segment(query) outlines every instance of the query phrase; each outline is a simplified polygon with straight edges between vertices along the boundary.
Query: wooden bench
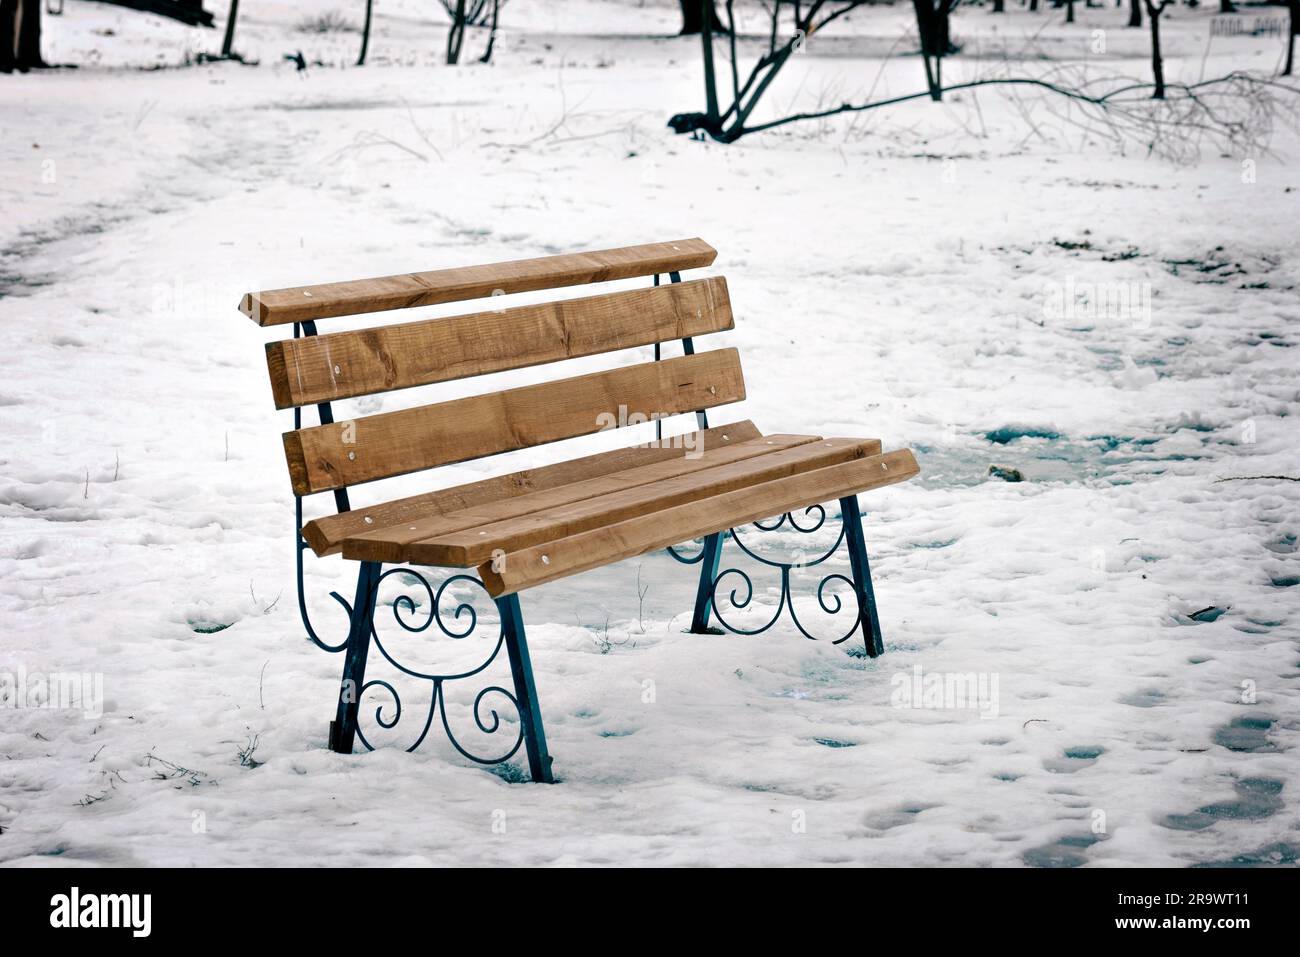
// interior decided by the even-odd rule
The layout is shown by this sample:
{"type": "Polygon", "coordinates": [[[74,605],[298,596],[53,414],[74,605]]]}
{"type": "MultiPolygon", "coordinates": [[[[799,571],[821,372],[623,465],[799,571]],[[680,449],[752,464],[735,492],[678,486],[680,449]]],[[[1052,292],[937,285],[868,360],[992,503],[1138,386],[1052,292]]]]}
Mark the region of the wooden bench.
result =
{"type": "MultiPolygon", "coordinates": [[[[727,284],[722,276],[681,281],[679,271],[712,265],[717,252],[700,238],[576,254],[250,293],[239,308],[261,326],[293,325],[294,337],[265,345],[275,407],[294,410],[294,428],[282,437],[298,513],[298,599],[309,637],[324,649],[344,653],[343,685],[329,739],[331,748],[349,754],[354,746],[371,636],[383,564],[474,569],[500,614],[499,648],[505,645],[515,693],[498,688],[519,711],[518,736],[506,759],[524,743],[533,780],[553,780],[517,595],[526,589],[678,543],[704,538],[699,582],[691,632],[710,632],[724,534],[737,526],[838,499],[850,561],[855,620],[871,656],[883,651],[856,495],[918,474],[911,451],[882,452],[880,440],[761,433],[750,421],[709,427],[706,410],[745,399],[740,357],[734,348],[695,352],[695,337],[734,328],[727,284]],[[357,485],[595,433],[638,420],[637,413],[661,423],[664,416],[696,415],[698,429],[682,436],[360,507],[351,505],[348,490],[357,485]],[[333,401],[653,345],[655,361],[335,422],[333,401]],[[315,323],[324,319],[649,276],[655,285],[568,299],[319,335],[315,323]],[[343,603],[350,620],[347,641],[332,646],[317,635],[307,614],[302,567],[304,550],[360,562],[355,600],[343,603]],[[303,523],[303,498],[332,492],[336,513],[303,523]],[[303,426],[300,408],[317,405],[320,425],[303,426]],[[665,359],[660,343],[680,340],[684,354],[665,359]]],[[[435,681],[425,734],[432,722],[446,676],[422,675],[435,681]]],[[[461,747],[448,724],[443,700],[443,724],[457,749],[472,760],[491,763],[461,747]]],[[[428,587],[436,615],[442,591],[428,587]]]]}

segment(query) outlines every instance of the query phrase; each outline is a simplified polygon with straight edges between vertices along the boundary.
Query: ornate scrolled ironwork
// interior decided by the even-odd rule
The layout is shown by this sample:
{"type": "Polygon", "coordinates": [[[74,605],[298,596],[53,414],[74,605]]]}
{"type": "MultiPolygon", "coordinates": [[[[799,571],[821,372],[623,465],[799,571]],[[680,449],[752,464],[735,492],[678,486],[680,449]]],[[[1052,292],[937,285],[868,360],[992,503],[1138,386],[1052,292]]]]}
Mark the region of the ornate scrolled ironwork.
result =
{"type": "MultiPolygon", "coordinates": [[[[451,575],[435,587],[423,573],[404,567],[393,567],[379,575],[377,589],[393,576],[401,576],[408,586],[418,585],[428,602],[428,612],[418,621],[421,602],[405,591],[391,601],[393,620],[407,634],[422,634],[435,625],[444,637],[457,641],[468,639],[479,627],[479,615],[472,602],[457,599],[454,609],[444,610],[443,600],[452,586],[463,581],[486,592],[479,578],[462,574],[451,575]],[[446,623],[448,613],[453,624],[446,623]]],[[[523,720],[516,722],[517,734],[504,752],[494,756],[482,756],[471,751],[463,744],[452,726],[446,702],[446,683],[471,678],[487,670],[497,659],[504,645],[504,632],[498,623],[496,638],[486,656],[471,667],[454,672],[440,673],[416,669],[398,660],[385,643],[376,622],[372,622],[371,643],[389,665],[410,678],[429,683],[429,702],[419,734],[406,750],[414,751],[425,741],[436,715],[440,720],[448,740],[461,755],[474,762],[487,765],[505,762],[517,752],[523,740],[523,720]]],[[[484,702],[491,695],[502,696],[517,716],[521,714],[519,703],[512,692],[496,684],[479,689],[470,710],[475,725],[483,735],[495,735],[502,729],[501,714],[493,707],[484,712],[484,702]]],[[[402,714],[402,696],[390,682],[372,678],[359,689],[362,699],[370,689],[382,689],[392,700],[392,717],[385,719],[383,701],[374,708],[374,722],[385,730],[392,730],[400,722],[402,714]]],[[[359,726],[357,736],[368,750],[375,749],[359,726]]]]}
{"type": "MultiPolygon", "coordinates": [[[[796,561],[777,561],[761,554],[747,543],[739,528],[729,530],[730,538],[746,556],[763,566],[779,570],[780,595],[770,618],[758,627],[746,628],[729,621],[718,598],[725,593],[731,611],[743,611],[750,606],[755,596],[754,581],[746,570],[734,566],[719,570],[713,577],[707,593],[714,617],[723,628],[735,634],[750,636],[761,634],[772,628],[786,610],[799,633],[809,640],[828,640],[835,645],[846,641],[858,631],[865,619],[865,609],[861,589],[849,575],[836,571],[823,575],[814,590],[818,605],[827,616],[834,618],[846,610],[846,604],[840,594],[830,588],[839,585],[846,586],[855,598],[847,606],[853,615],[852,625],[842,635],[828,639],[815,636],[800,618],[795,606],[791,575],[792,569],[820,566],[831,558],[845,542],[847,526],[842,515],[841,528],[830,547],[810,558],[802,557],[796,561]],[[728,591],[723,581],[728,578],[737,579],[728,591]]],[[[802,511],[806,524],[789,511],[771,523],[753,522],[752,527],[764,533],[778,532],[785,529],[798,534],[815,534],[826,524],[829,515],[823,505],[813,505],[802,511]]]]}
{"type": "Polygon", "coordinates": [[[680,563],[690,565],[700,563],[704,558],[707,550],[702,541],[699,553],[692,557],[686,557],[682,555],[677,551],[675,546],[668,546],[666,549],[670,556],[680,563]]]}
{"type": "MultiPolygon", "coordinates": [[[[497,632],[488,652],[471,666],[446,673],[415,667],[399,658],[382,637],[379,620],[384,607],[391,608],[392,620],[405,634],[464,641],[480,630],[480,613],[471,601],[458,598],[448,590],[461,583],[481,589],[490,603],[491,599],[479,578],[461,573],[449,576],[436,586],[421,571],[401,566],[386,569],[376,580],[377,590],[396,575],[407,589],[376,608],[370,631],[370,645],[390,667],[408,679],[424,684],[428,692],[428,706],[420,708],[422,721],[413,742],[405,750],[412,753],[424,743],[438,718],[451,746],[466,759],[486,766],[507,761],[519,751],[525,737],[519,701],[513,692],[498,684],[488,684],[477,692],[469,709],[475,726],[485,736],[499,735],[509,727],[502,717],[514,712],[514,735],[495,754],[478,754],[464,743],[454,727],[448,711],[446,692],[449,683],[473,678],[489,669],[500,656],[506,637],[499,621],[493,623],[497,632]]],[[[368,678],[357,691],[359,702],[371,696],[373,724],[384,731],[394,731],[408,711],[397,685],[383,678],[368,678]],[[386,699],[374,703],[376,693],[386,699]]],[[[305,603],[302,574],[298,577],[300,610],[309,639],[324,651],[339,652],[347,648],[347,639],[334,646],[322,640],[312,626],[305,603]]],[[[352,619],[352,604],[335,590],[329,593],[352,619]]],[[[376,749],[359,723],[356,736],[367,750],[376,749]]]]}

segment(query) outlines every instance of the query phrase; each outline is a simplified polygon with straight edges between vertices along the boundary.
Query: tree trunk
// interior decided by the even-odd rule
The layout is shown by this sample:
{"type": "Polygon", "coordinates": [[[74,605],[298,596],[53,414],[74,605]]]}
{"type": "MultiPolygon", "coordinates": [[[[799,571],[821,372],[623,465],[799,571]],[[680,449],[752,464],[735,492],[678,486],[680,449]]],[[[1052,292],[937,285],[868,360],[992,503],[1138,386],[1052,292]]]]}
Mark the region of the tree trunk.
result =
{"type": "Polygon", "coordinates": [[[463,44],[466,26],[465,7],[466,0],[457,0],[456,6],[452,16],[452,21],[447,40],[446,61],[448,65],[457,65],[463,44]]]}
{"type": "Polygon", "coordinates": [[[1290,27],[1288,37],[1287,57],[1283,75],[1292,75],[1294,60],[1295,37],[1300,33],[1300,0],[1288,0],[1288,4],[1290,19],[1290,27]]]}
{"type": "Polygon", "coordinates": [[[17,47],[19,0],[0,0],[0,72],[11,74],[17,65],[17,47]]]}
{"type": "Polygon", "coordinates": [[[1152,61],[1155,88],[1152,97],[1154,99],[1163,100],[1165,96],[1165,90],[1162,59],[1160,46],[1159,19],[1163,8],[1154,8],[1149,0],[1144,0],[1147,7],[1147,13],[1150,23],[1152,43],[1151,47],[1152,61]]]}
{"type": "Polygon", "coordinates": [[[712,31],[724,31],[725,29],[718,16],[713,0],[679,0],[682,16],[682,27],[679,35],[694,35],[701,34],[706,22],[705,11],[707,7],[708,15],[707,23],[712,31]]]}
{"type": "Polygon", "coordinates": [[[487,45],[484,53],[478,62],[486,64],[490,62],[494,47],[497,32],[499,13],[500,0],[493,0],[491,16],[489,27],[489,35],[487,45]]]}
{"type": "Polygon", "coordinates": [[[1229,14],[1237,12],[1237,9],[1232,1],[1233,0],[1220,0],[1220,14],[1229,14]]]}
{"type": "Polygon", "coordinates": [[[230,7],[228,14],[221,54],[223,58],[228,58],[232,55],[233,45],[233,41],[238,12],[239,0],[231,0],[230,7]]]}
{"type": "Polygon", "coordinates": [[[1067,5],[1067,13],[1065,21],[1067,23],[1075,23],[1075,17],[1074,0],[1067,0],[1066,7],[1067,5]]]}
{"type": "Polygon", "coordinates": [[[937,8],[934,0],[913,0],[922,57],[926,75],[927,85],[932,101],[942,101],[941,61],[949,48],[949,0],[938,0],[937,8]]]}
{"type": "Polygon", "coordinates": [[[372,20],[373,0],[367,0],[366,5],[360,53],[356,66],[362,66],[365,64],[370,36],[372,20]]]}
{"type": "Polygon", "coordinates": [[[43,0],[22,0],[17,49],[18,68],[22,70],[44,68],[48,66],[41,56],[41,19],[43,0]]]}
{"type": "Polygon", "coordinates": [[[1005,7],[1004,0],[993,0],[992,13],[1005,13],[1005,7]]]}
{"type": "Polygon", "coordinates": [[[1131,0],[1130,15],[1128,27],[1133,28],[1140,28],[1142,25],[1142,10],[1141,5],[1144,0],[1131,0]]]}
{"type": "MultiPolygon", "coordinates": [[[[703,64],[705,75],[706,101],[706,115],[709,130],[716,131],[720,122],[719,108],[716,85],[716,73],[714,63],[713,38],[713,26],[711,22],[704,21],[699,31],[702,41],[703,64]]],[[[682,0],[684,13],[690,0],[682,0]]],[[[706,1],[712,6],[711,0],[706,1]]],[[[697,8],[702,9],[702,5],[697,8]]]]}
{"type": "Polygon", "coordinates": [[[1029,7],[1030,12],[1037,12],[1039,8],[1039,0],[1030,0],[1029,7]]]}

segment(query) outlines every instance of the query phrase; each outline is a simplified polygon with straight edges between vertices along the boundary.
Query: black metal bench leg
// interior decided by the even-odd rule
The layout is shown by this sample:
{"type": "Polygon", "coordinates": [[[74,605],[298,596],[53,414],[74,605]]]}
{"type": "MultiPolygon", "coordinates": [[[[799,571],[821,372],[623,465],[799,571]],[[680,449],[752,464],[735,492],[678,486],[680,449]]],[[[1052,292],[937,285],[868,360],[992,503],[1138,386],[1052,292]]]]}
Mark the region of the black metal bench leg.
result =
{"type": "Polygon", "coordinates": [[[721,634],[720,629],[711,628],[708,623],[712,613],[714,586],[714,582],[718,572],[722,550],[724,533],[720,532],[707,536],[704,543],[704,549],[700,559],[701,570],[690,630],[694,634],[721,634]]]}
{"type": "Polygon", "coordinates": [[[513,594],[495,600],[502,620],[501,627],[509,658],[523,732],[530,772],[534,783],[554,783],[551,766],[552,760],[548,752],[545,735],[518,596],[513,594]]]}
{"type": "Polygon", "coordinates": [[[329,748],[337,753],[352,754],[356,734],[361,690],[365,680],[365,671],[373,624],[381,566],[378,562],[363,562],[359,569],[356,593],[351,614],[349,635],[345,651],[345,660],[335,720],[330,725],[329,748]]]}
{"type": "Polygon", "coordinates": [[[841,512],[845,530],[845,538],[859,604],[859,612],[868,656],[877,657],[884,652],[883,641],[867,554],[859,504],[856,495],[840,499],[841,512]]]}

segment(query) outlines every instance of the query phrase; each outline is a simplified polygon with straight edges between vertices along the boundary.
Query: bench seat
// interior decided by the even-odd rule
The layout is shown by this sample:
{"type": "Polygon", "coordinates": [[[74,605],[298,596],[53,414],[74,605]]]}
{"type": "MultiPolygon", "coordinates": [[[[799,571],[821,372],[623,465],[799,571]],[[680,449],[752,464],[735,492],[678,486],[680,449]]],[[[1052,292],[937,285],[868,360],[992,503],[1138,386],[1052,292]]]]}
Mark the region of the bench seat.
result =
{"type": "MultiPolygon", "coordinates": [[[[344,559],[478,569],[491,595],[495,597],[785,511],[904,480],[918,473],[915,461],[907,450],[882,454],[880,440],[781,434],[749,437],[749,423],[742,423],[735,436],[724,430],[711,430],[720,443],[689,455],[679,448],[668,458],[453,509],[406,509],[402,520],[346,537],[340,545],[344,559]]],[[[504,477],[503,489],[519,489],[518,474],[504,477]]],[[[463,490],[448,490],[452,498],[465,495],[463,490]]],[[[691,435],[707,441],[705,432],[691,435]]]]}
{"type": "Polygon", "coordinates": [[[729,425],[694,431],[656,443],[626,447],[373,505],[313,519],[302,528],[302,536],[318,557],[341,553],[344,541],[364,533],[411,523],[441,514],[502,502],[513,497],[564,487],[566,491],[552,504],[557,504],[573,493],[583,497],[583,483],[617,473],[630,473],[638,467],[661,462],[676,461],[675,469],[683,470],[718,461],[724,447],[745,446],[745,454],[760,454],[769,450],[766,439],[751,421],[743,421],[729,425]],[[695,459],[684,455],[686,449],[703,449],[704,455],[695,459]],[[766,440],[756,446],[750,442],[760,439],[766,440]]]}

